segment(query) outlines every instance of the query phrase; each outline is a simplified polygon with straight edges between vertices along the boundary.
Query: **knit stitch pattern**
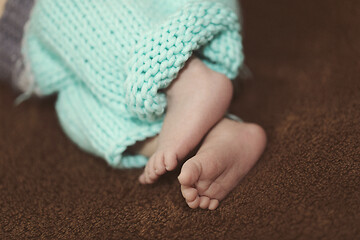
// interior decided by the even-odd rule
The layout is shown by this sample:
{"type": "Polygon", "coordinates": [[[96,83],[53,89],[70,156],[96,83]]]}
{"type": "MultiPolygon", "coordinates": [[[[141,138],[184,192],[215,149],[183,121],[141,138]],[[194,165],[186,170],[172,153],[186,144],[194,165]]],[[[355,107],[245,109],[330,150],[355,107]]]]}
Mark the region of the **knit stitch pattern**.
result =
{"type": "Polygon", "coordinates": [[[230,7],[236,5],[236,0],[181,0],[177,1],[163,0],[64,0],[60,1],[48,0],[38,0],[33,10],[26,32],[23,44],[23,55],[35,78],[36,90],[43,95],[58,93],[56,108],[61,125],[69,137],[83,149],[106,159],[109,164],[115,167],[140,167],[145,165],[147,160],[144,156],[132,156],[123,154],[127,147],[137,142],[156,135],[160,132],[166,108],[166,96],[161,90],[169,86],[191,55],[195,54],[212,69],[224,74],[232,80],[236,77],[243,60],[239,21],[237,15],[230,7]]]}

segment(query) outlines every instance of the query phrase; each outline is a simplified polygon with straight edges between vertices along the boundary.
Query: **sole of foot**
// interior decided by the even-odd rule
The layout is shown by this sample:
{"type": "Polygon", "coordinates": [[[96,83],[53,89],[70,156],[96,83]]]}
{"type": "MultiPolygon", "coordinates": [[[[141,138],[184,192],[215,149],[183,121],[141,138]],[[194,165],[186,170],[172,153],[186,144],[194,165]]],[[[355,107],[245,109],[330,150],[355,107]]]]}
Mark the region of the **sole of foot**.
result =
{"type": "Polygon", "coordinates": [[[205,138],[203,143],[196,155],[185,162],[182,168],[178,179],[181,185],[181,192],[187,203],[190,208],[199,208],[213,210],[217,208],[219,204],[250,170],[260,157],[264,150],[266,145],[266,136],[264,130],[259,126],[255,124],[237,122],[228,119],[224,119],[216,125],[205,138]]]}

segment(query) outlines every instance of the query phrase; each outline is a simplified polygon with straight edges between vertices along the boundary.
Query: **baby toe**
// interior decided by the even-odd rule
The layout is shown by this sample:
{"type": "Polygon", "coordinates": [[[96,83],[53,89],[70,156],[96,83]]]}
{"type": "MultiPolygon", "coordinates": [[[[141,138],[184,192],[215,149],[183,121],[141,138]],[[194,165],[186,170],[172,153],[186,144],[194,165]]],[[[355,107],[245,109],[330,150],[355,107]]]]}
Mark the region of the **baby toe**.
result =
{"type": "Polygon", "coordinates": [[[198,191],[194,188],[186,186],[181,185],[183,186],[181,186],[181,190],[183,197],[187,200],[185,201],[191,202],[195,200],[198,196],[198,191]]]}
{"type": "Polygon", "coordinates": [[[210,202],[210,198],[205,196],[201,196],[200,199],[199,207],[203,209],[207,209],[209,206],[210,202]]]}
{"type": "Polygon", "coordinates": [[[189,159],[182,167],[181,172],[178,178],[179,181],[181,185],[189,186],[193,186],[199,179],[201,172],[201,168],[195,161],[191,161],[191,159],[189,159]]]}
{"type": "Polygon", "coordinates": [[[151,184],[155,182],[158,178],[158,176],[156,174],[152,173],[150,173],[148,177],[147,184],[151,184]]]}
{"type": "Polygon", "coordinates": [[[219,205],[219,200],[215,199],[211,199],[209,205],[208,209],[211,210],[215,210],[219,205]]]}
{"type": "Polygon", "coordinates": [[[152,177],[151,179],[152,173],[150,164],[152,163],[150,159],[149,161],[145,168],[144,173],[145,177],[144,175],[145,183],[148,184],[152,183],[152,177]]]}
{"type": "Polygon", "coordinates": [[[200,203],[200,198],[201,197],[197,196],[194,201],[187,201],[188,206],[193,209],[198,207],[200,203]]]}
{"type": "Polygon", "coordinates": [[[141,184],[146,184],[145,175],[143,172],[139,177],[138,179],[141,184]]]}
{"type": "Polygon", "coordinates": [[[175,153],[168,152],[164,154],[165,156],[164,161],[166,168],[167,171],[171,171],[175,169],[177,165],[178,161],[177,163],[177,157],[175,153]]]}
{"type": "Polygon", "coordinates": [[[166,170],[164,162],[164,158],[162,157],[158,157],[155,162],[154,165],[154,171],[157,175],[161,175],[165,174],[166,170]]]}

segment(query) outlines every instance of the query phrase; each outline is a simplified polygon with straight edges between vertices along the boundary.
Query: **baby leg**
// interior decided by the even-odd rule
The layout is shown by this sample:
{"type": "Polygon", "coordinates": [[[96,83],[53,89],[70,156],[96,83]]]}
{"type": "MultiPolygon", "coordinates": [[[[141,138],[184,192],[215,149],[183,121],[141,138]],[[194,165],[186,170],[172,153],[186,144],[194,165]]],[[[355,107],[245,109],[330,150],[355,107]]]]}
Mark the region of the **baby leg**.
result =
{"type": "Polygon", "coordinates": [[[168,101],[168,106],[162,129],[158,139],[156,152],[151,157],[143,173],[139,179],[142,184],[149,184],[155,182],[159,177],[167,171],[175,169],[179,161],[183,160],[200,142],[205,135],[224,115],[230,104],[233,92],[232,82],[225,76],[209,69],[203,62],[196,58],[191,58],[166,92],[168,101]]]}

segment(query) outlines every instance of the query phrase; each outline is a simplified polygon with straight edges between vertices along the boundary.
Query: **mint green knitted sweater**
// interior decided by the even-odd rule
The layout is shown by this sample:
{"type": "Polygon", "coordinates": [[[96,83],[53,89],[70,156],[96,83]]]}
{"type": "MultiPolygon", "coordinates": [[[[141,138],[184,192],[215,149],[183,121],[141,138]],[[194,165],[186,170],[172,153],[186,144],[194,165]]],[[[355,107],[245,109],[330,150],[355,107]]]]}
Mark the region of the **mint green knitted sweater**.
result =
{"type": "Polygon", "coordinates": [[[144,166],[148,160],[144,156],[123,154],[127,147],[137,142],[156,135],[160,132],[166,107],[166,97],[162,90],[169,85],[192,54],[196,54],[210,68],[226,75],[232,80],[236,77],[243,60],[239,20],[234,10],[238,8],[235,0],[62,0],[37,0],[27,27],[23,43],[23,51],[26,67],[31,73],[35,82],[34,90],[42,95],[58,93],[56,109],[61,125],[69,137],[81,148],[105,159],[111,166],[123,168],[144,166]]]}

